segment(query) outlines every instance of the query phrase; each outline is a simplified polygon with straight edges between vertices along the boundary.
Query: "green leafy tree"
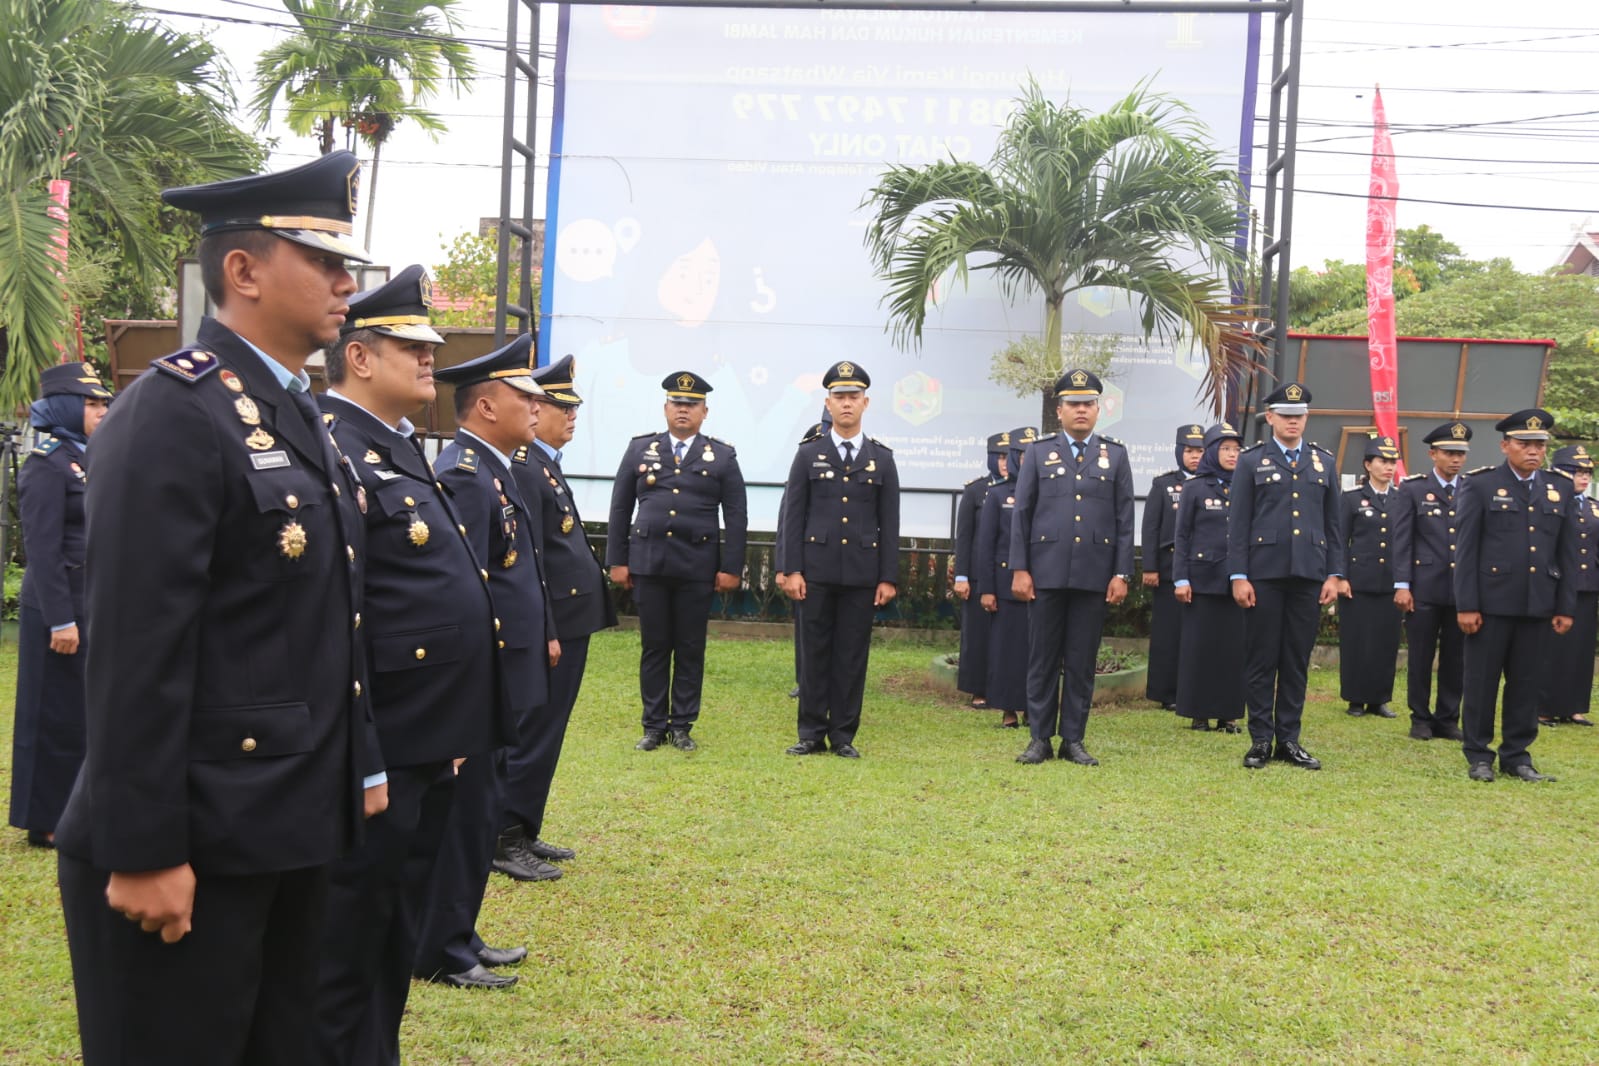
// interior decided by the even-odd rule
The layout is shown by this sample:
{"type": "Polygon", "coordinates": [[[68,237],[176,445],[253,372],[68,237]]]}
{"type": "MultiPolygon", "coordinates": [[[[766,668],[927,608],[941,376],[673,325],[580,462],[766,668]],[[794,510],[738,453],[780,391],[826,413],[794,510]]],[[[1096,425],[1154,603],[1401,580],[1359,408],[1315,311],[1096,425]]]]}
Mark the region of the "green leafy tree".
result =
{"type": "MultiPolygon", "coordinates": [[[[442,246],[447,260],[432,269],[436,295],[456,303],[464,302],[465,306],[457,308],[435,308],[431,316],[437,325],[463,327],[492,327],[495,321],[496,303],[497,236],[462,233],[451,242],[442,246]]],[[[511,268],[508,291],[515,294],[520,286],[519,239],[513,238],[511,250],[511,268]]],[[[541,290],[541,274],[536,266],[532,282],[532,307],[539,306],[541,290]]]]}
{"type": "Polygon", "coordinates": [[[323,154],[333,150],[338,129],[344,129],[345,146],[353,150],[359,142],[372,149],[373,163],[368,182],[366,242],[370,246],[381,150],[399,124],[408,120],[435,136],[448,127],[427,105],[447,83],[456,91],[477,69],[466,45],[454,37],[458,27],[455,11],[458,0],[282,0],[300,31],[263,51],[256,64],[257,91],[251,102],[262,129],[269,123],[274,107],[283,102],[285,124],[298,135],[315,137],[323,154]]]}
{"type": "Polygon", "coordinates": [[[109,289],[114,275],[145,293],[170,284],[173,270],[158,203],[159,191],[176,172],[198,182],[245,174],[260,159],[251,139],[227,120],[232,104],[215,50],[207,41],[170,29],[130,5],[103,0],[0,0],[0,327],[4,330],[6,365],[0,376],[0,410],[10,410],[32,394],[38,369],[58,359],[69,333],[69,305],[75,297],[109,289]],[[90,261],[63,274],[52,243],[59,224],[48,216],[48,182],[58,178],[71,181],[71,254],[90,261]]]}
{"type": "Polygon", "coordinates": [[[1233,245],[1239,227],[1240,191],[1236,175],[1207,141],[1205,129],[1185,104],[1141,86],[1100,114],[1049,99],[1031,82],[1008,120],[987,166],[951,160],[922,166],[891,166],[862,202],[875,212],[865,238],[879,275],[886,282],[890,329],[900,345],[919,344],[933,287],[950,269],[964,285],[973,269],[992,273],[1009,300],[1037,292],[1045,302],[1044,347],[1062,353],[1062,306],[1068,294],[1081,289],[1103,286],[1127,291],[1146,337],[1190,332],[1212,361],[1201,392],[1218,411],[1227,378],[1257,347],[1249,311],[1233,302],[1228,279],[1241,265],[1233,245]]]}

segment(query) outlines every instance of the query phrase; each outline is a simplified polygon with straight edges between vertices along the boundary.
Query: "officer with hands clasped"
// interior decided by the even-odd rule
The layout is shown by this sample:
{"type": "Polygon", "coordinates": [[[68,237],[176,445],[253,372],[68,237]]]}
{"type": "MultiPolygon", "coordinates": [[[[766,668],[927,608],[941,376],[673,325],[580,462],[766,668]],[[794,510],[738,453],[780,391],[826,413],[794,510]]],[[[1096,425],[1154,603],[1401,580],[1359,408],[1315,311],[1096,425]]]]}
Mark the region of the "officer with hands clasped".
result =
{"type": "Polygon", "coordinates": [[[1540,724],[1568,724],[1592,728],[1593,722],[1586,715],[1592,696],[1596,639],[1599,635],[1599,501],[1588,495],[1595,463],[1583,444],[1559,448],[1551,458],[1551,466],[1572,476],[1571,517],[1577,542],[1576,605],[1571,630],[1548,641],[1540,687],[1539,710],[1540,724]]]}
{"type": "Polygon", "coordinates": [[[1271,436],[1241,453],[1231,484],[1228,567],[1234,601],[1245,610],[1246,703],[1252,744],[1244,759],[1245,768],[1262,769],[1272,757],[1308,771],[1322,767],[1299,743],[1309,664],[1319,621],[1318,607],[1334,603],[1344,571],[1340,515],[1340,494],[1334,455],[1302,439],[1311,393],[1296,381],[1274,390],[1263,400],[1271,436]]]}
{"type": "Polygon", "coordinates": [[[1142,584],[1151,590],[1149,663],[1145,697],[1169,710],[1176,710],[1178,674],[1182,629],[1178,600],[1174,597],[1173,570],[1177,516],[1182,490],[1194,476],[1205,448],[1205,429],[1195,423],[1177,427],[1173,448],[1179,466],[1154,478],[1146,497],[1141,526],[1142,584]]]}
{"type": "Polygon", "coordinates": [[[636,748],[652,751],[669,738],[673,747],[690,752],[698,747],[691,734],[700,712],[709,613],[716,593],[738,590],[743,571],[747,523],[746,491],[733,446],[699,432],[708,413],[709,383],[691,371],[679,371],[664,379],[666,430],[636,436],[626,448],[614,482],[606,551],[612,581],[634,590],[642,648],[640,666],[643,735],[636,748]],[[719,511],[726,531],[724,539],[718,524],[719,511]]]}
{"type": "Polygon", "coordinates": [[[954,594],[960,601],[960,639],[957,689],[972,696],[970,707],[984,710],[990,705],[986,697],[986,683],[991,636],[990,609],[983,608],[975,591],[976,547],[980,518],[989,488],[1007,479],[1010,433],[998,433],[987,438],[986,447],[988,470],[984,475],[969,481],[963,486],[957,505],[954,545],[954,594]]]}
{"type": "Polygon", "coordinates": [[[293,170],[165,191],[167,204],[200,215],[199,271],[217,317],[202,319],[194,345],[156,360],[120,397],[88,447],[86,602],[88,625],[86,760],[57,830],[60,886],[77,998],[84,1064],[207,1066],[302,1062],[309,1058],[327,865],[359,841],[363,816],[378,814],[388,802],[361,647],[363,532],[356,479],[322,424],[304,367],[310,355],[336,339],[357,285],[344,263],[366,255],[349,241],[360,167],[351,152],[336,151],[293,170]]]}
{"type": "Polygon", "coordinates": [[[1401,482],[1393,512],[1394,601],[1403,613],[1407,647],[1407,701],[1411,715],[1410,738],[1423,741],[1435,738],[1464,740],[1459,726],[1464,662],[1464,635],[1457,624],[1453,578],[1457,553],[1457,503],[1461,474],[1473,432],[1464,422],[1452,421],[1431,429],[1422,439],[1429,447],[1431,470],[1409,476],[1401,482]],[[1436,655],[1437,702],[1431,698],[1436,655]]]}
{"type": "Polygon", "coordinates": [[[1017,477],[1009,554],[1013,592],[1018,600],[1031,603],[1026,713],[1033,739],[1016,761],[1034,765],[1054,756],[1052,741],[1059,720],[1060,757],[1081,765],[1098,765],[1084,746],[1097,654],[1107,608],[1125,599],[1133,563],[1134,488],[1126,448],[1117,440],[1093,432],[1100,414],[1101,380],[1084,369],[1071,369],[1056,382],[1057,410],[1063,429],[1030,446],[1017,477]]]}

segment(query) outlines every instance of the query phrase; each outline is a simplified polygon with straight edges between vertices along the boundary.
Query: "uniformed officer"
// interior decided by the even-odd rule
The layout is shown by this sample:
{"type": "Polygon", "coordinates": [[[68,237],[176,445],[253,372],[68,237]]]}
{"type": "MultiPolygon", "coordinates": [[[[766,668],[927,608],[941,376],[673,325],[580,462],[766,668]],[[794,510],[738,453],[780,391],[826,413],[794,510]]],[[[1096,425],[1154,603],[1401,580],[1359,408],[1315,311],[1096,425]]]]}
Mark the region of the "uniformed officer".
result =
{"type": "Polygon", "coordinates": [[[960,601],[960,641],[957,689],[971,694],[972,709],[986,709],[991,703],[985,698],[990,632],[990,615],[972,595],[975,548],[979,519],[989,487],[1005,479],[1009,433],[999,433],[987,438],[987,473],[964,484],[957,506],[954,546],[954,594],[960,601]]]}
{"type": "Polygon", "coordinates": [[[1463,662],[1464,636],[1457,623],[1453,579],[1456,558],[1457,500],[1461,472],[1473,432],[1464,422],[1452,421],[1431,429],[1422,440],[1428,444],[1432,470],[1405,478],[1399,486],[1399,504],[1393,511],[1394,600],[1403,613],[1408,656],[1407,673],[1407,701],[1411,716],[1410,738],[1425,741],[1434,738],[1463,740],[1459,726],[1463,662]],[[1436,707],[1431,700],[1435,654],[1438,693],[1436,707]]]}
{"type": "Polygon", "coordinates": [[[1083,745],[1093,688],[1095,664],[1107,607],[1125,599],[1133,563],[1134,492],[1126,448],[1117,440],[1094,432],[1100,412],[1101,381],[1088,370],[1071,369],[1055,385],[1061,431],[1030,446],[1018,479],[1009,553],[1013,592],[1020,601],[1031,602],[1027,699],[1027,713],[1032,740],[1017,762],[1036,764],[1054,756],[1052,741],[1059,721],[1060,757],[1081,765],[1098,765],[1083,745]]]}
{"type": "Polygon", "coordinates": [[[1400,453],[1392,437],[1376,436],[1367,438],[1363,458],[1365,473],[1360,483],[1342,495],[1340,525],[1344,539],[1346,577],[1339,585],[1340,669],[1341,697],[1348,703],[1347,714],[1357,717],[1370,714],[1389,720],[1397,716],[1388,705],[1395,680],[1402,614],[1394,602],[1394,517],[1401,505],[1392,484],[1400,453]]]}
{"type": "Polygon", "coordinates": [[[85,448],[107,409],[111,394],[88,363],[66,363],[40,371],[40,398],[30,406],[30,423],[37,432],[36,443],[17,476],[18,507],[27,562],[20,594],[19,643],[9,824],[26,831],[30,845],[52,847],[55,828],[82,763],[84,747],[84,603],[83,599],[85,448]]]}
{"type": "Polygon", "coordinates": [[[1141,530],[1143,586],[1152,589],[1149,654],[1145,697],[1169,710],[1176,709],[1177,677],[1182,631],[1177,602],[1174,597],[1172,569],[1177,511],[1184,483],[1193,477],[1204,450],[1204,428],[1194,423],[1177,427],[1174,449],[1178,467],[1154,477],[1146,497],[1141,530]]]}
{"type": "MultiPolygon", "coordinates": [[[[780,590],[785,589],[787,584],[787,569],[780,532],[783,526],[783,518],[787,495],[785,491],[780,496],[775,526],[780,534],[774,536],[772,563],[775,583],[780,590]]],[[[803,625],[797,603],[793,610],[794,636],[794,683],[788,694],[790,699],[798,699],[803,668],[803,625]]],[[[820,420],[807,429],[797,444],[803,445],[809,441],[817,439],[829,432],[832,426],[831,415],[824,405],[820,420]]]]}
{"type": "Polygon", "coordinates": [[[700,712],[708,619],[714,595],[738,590],[743,572],[747,522],[746,490],[732,445],[699,432],[708,413],[709,382],[692,371],[679,371],[664,378],[666,430],[635,436],[625,450],[614,483],[609,519],[606,555],[612,581],[634,591],[641,639],[640,683],[643,735],[636,748],[651,751],[668,739],[675,748],[690,752],[698,747],[691,734],[700,712]]]}
{"type": "Polygon", "coordinates": [[[541,520],[532,533],[540,553],[561,648],[560,661],[551,668],[549,701],[528,716],[518,742],[507,755],[506,815],[496,855],[496,869],[520,880],[554,880],[562,873],[553,863],[575,858],[575,850],[546,842],[541,837],[545,812],[568,725],[584,678],[591,634],[617,622],[602,566],[588,539],[570,487],[561,468],[562,448],[574,438],[581,399],[574,388],[575,362],[570,355],[532,373],[545,394],[535,400],[535,440],[511,453],[511,470],[524,499],[537,499],[541,520]]]}
{"type": "Polygon", "coordinates": [[[1183,489],[1174,536],[1173,585],[1182,618],[1177,704],[1177,715],[1191,720],[1191,730],[1208,731],[1212,719],[1218,732],[1239,733],[1238,719],[1245,704],[1244,675],[1244,610],[1233,600],[1227,568],[1228,529],[1233,479],[1241,449],[1241,434],[1228,422],[1213,425],[1204,433],[1204,450],[1193,480],[1183,489]]]}
{"type": "Polygon", "coordinates": [[[1537,736],[1538,675],[1548,630],[1562,636],[1572,629],[1576,605],[1579,542],[1571,515],[1572,481],[1566,472],[1541,470],[1554,420],[1547,411],[1531,407],[1497,422],[1506,463],[1468,472],[1458,499],[1458,536],[1454,580],[1458,625],[1466,635],[1462,706],[1463,748],[1472,781],[1493,781],[1495,710],[1501,676],[1505,683],[1500,746],[1497,752],[1500,769],[1526,782],[1552,781],[1533,767],[1528,749],[1537,736]]]}
{"type": "Polygon", "coordinates": [[[454,795],[455,759],[484,759],[509,739],[513,728],[497,690],[494,608],[458,514],[434,474],[407,416],[434,399],[434,353],[444,339],[430,327],[431,282],[422,266],[410,266],[386,283],[354,296],[339,338],[326,350],[325,373],[329,388],[321,402],[324,421],[361,482],[356,499],[366,521],[365,610],[359,631],[369,652],[372,708],[389,792],[389,807],[369,822],[364,843],[331,867],[324,946],[316,995],[316,1064],[386,1066],[399,1060],[398,1041],[430,879],[454,795]]]}
{"type": "Polygon", "coordinates": [[[1322,767],[1299,743],[1309,664],[1319,621],[1318,607],[1333,603],[1344,571],[1336,458],[1320,446],[1302,440],[1311,394],[1302,384],[1290,381],[1264,398],[1271,437],[1243,451],[1234,474],[1229,512],[1229,571],[1234,599],[1246,612],[1246,695],[1252,744],[1243,761],[1246,768],[1263,768],[1272,757],[1310,771],[1322,767]]]}
{"type": "Polygon", "coordinates": [[[1599,634],[1599,597],[1599,502],[1588,494],[1595,465],[1585,446],[1579,444],[1558,449],[1551,462],[1555,469],[1568,473],[1572,479],[1572,515],[1577,540],[1576,605],[1572,630],[1548,641],[1546,662],[1541,672],[1540,723],[1593,726],[1586,714],[1592,695],[1596,638],[1599,634]]]}
{"type": "MultiPolygon", "coordinates": [[[[434,372],[435,380],[454,385],[455,439],[439,453],[436,469],[457,510],[474,558],[479,561],[478,579],[487,585],[500,623],[496,637],[503,697],[520,731],[534,710],[547,702],[549,671],[562,656],[533,530],[542,521],[536,503],[520,493],[511,472],[511,453],[534,438],[534,400],[543,392],[530,373],[531,334],[525,334],[485,356],[434,372]]],[[[504,816],[505,748],[465,761],[456,780],[457,795],[433,877],[413,972],[419,977],[463,988],[504,988],[516,982],[516,976],[492,972],[490,963],[512,961],[490,953],[474,930],[504,816]]]]}
{"type": "Polygon", "coordinates": [[[784,592],[799,604],[804,645],[798,715],[798,741],[785,750],[794,756],[831,751],[842,758],[859,758],[853,741],[859,726],[875,610],[890,603],[898,591],[899,477],[891,448],[862,432],[862,420],[869,403],[870,375],[857,364],[847,360],[829,366],[822,379],[833,424],[827,433],[801,442],[786,481],[780,543],[789,571],[784,592]]]}
{"type": "Polygon", "coordinates": [[[975,540],[973,592],[982,610],[993,619],[984,689],[989,694],[988,705],[1002,711],[1001,728],[1019,728],[1019,717],[1026,711],[1026,684],[1028,633],[1030,603],[1017,599],[1010,581],[1009,548],[1016,501],[1015,484],[1027,450],[1037,439],[1037,427],[1027,426],[998,435],[1007,452],[999,468],[1000,476],[985,495],[975,540]]]}
{"type": "Polygon", "coordinates": [[[194,345],[159,359],[127,389],[96,434],[88,453],[86,611],[89,624],[86,761],[57,831],[61,888],[86,1063],[160,1063],[165,1066],[300,1062],[308,1058],[327,864],[358,840],[362,819],[385,806],[387,785],[362,779],[382,769],[356,627],[361,605],[363,529],[353,474],[324,429],[303,367],[310,354],[336,339],[356,285],[344,262],[366,256],[348,240],[357,199],[358,162],[338,150],[294,170],[163,192],[169,206],[201,215],[200,272],[217,317],[203,319],[194,345]]]}

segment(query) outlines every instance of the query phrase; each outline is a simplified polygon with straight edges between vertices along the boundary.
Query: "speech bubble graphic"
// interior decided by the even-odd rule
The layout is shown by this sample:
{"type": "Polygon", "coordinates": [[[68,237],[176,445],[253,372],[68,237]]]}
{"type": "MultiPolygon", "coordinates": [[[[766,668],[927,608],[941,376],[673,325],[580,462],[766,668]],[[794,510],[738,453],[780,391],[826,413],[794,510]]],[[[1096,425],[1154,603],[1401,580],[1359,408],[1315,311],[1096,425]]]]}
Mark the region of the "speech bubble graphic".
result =
{"type": "Polygon", "coordinates": [[[589,282],[613,276],[617,250],[617,239],[611,228],[598,219],[584,218],[573,221],[562,229],[557,242],[556,263],[561,273],[577,282],[589,282]]]}

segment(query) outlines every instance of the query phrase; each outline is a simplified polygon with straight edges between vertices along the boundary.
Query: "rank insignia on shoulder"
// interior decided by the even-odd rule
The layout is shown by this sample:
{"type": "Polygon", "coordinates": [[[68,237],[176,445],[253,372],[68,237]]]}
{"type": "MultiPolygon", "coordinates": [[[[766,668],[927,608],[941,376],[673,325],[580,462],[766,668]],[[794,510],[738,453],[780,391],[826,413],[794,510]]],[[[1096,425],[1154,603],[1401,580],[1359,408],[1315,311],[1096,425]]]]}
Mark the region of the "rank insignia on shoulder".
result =
{"type": "Polygon", "coordinates": [[[647,439],[657,435],[657,431],[647,431],[645,432],[634,436],[630,439],[637,440],[647,439]]]}
{"type": "Polygon", "coordinates": [[[456,469],[474,473],[478,470],[480,460],[475,452],[468,450],[463,450],[460,454],[455,465],[456,469]]]}
{"type": "Polygon", "coordinates": [[[1484,474],[1497,469],[1497,466],[1489,465],[1476,468],[1466,472],[1467,476],[1479,475],[1484,474]]]}
{"type": "Polygon", "coordinates": [[[1424,472],[1410,475],[1401,480],[1405,482],[1411,482],[1423,479],[1428,475],[1424,472]]]}
{"type": "Polygon", "coordinates": [[[891,452],[893,448],[891,448],[880,440],[874,437],[869,437],[868,440],[876,446],[885,450],[891,452]]]}
{"type": "Polygon", "coordinates": [[[1558,475],[1567,479],[1567,480],[1571,480],[1572,476],[1569,471],[1556,467],[1551,467],[1545,472],[1558,475]]]}
{"type": "Polygon", "coordinates": [[[521,445],[511,455],[512,462],[526,464],[528,459],[528,445],[521,445]]]}
{"type": "Polygon", "coordinates": [[[819,439],[826,434],[824,430],[818,430],[803,437],[799,443],[802,445],[811,443],[819,439]]]}
{"type": "Polygon", "coordinates": [[[1104,442],[1121,447],[1126,447],[1120,440],[1101,433],[1100,438],[1104,442]]]}
{"type": "Polygon", "coordinates": [[[977,484],[980,482],[989,482],[990,480],[987,475],[984,475],[970,480],[962,487],[965,488],[977,484]]]}
{"type": "Polygon", "coordinates": [[[153,360],[150,365],[184,381],[191,383],[218,369],[221,363],[209,352],[184,350],[153,360]]]}
{"type": "Polygon", "coordinates": [[[32,450],[32,454],[44,456],[50,454],[60,446],[61,442],[58,438],[47,434],[41,434],[32,450]]]}
{"type": "Polygon", "coordinates": [[[1242,450],[1246,452],[1255,450],[1262,447],[1264,445],[1264,441],[1257,441],[1242,450]]]}

